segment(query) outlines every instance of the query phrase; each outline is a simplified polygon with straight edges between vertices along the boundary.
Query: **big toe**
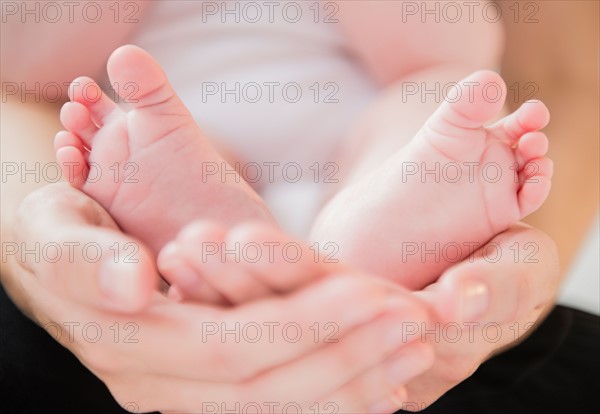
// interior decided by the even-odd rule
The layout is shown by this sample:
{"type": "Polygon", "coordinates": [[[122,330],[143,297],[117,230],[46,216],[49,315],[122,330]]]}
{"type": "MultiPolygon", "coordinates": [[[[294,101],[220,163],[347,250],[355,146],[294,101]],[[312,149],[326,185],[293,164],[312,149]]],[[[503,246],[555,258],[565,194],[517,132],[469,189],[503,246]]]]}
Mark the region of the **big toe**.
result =
{"type": "Polygon", "coordinates": [[[156,60],[144,50],[134,45],[126,45],[118,48],[111,55],[107,64],[107,71],[112,84],[117,86],[117,92],[126,103],[131,104],[135,109],[163,103],[169,101],[176,96],[164,72],[156,60]]]}
{"type": "Polygon", "coordinates": [[[486,132],[482,126],[497,115],[503,107],[506,95],[506,85],[502,79],[497,73],[487,70],[483,70],[474,73],[448,89],[444,102],[426,122],[423,135],[429,142],[448,156],[454,159],[463,159],[480,154],[485,144],[486,132]]]}
{"type": "Polygon", "coordinates": [[[498,73],[488,70],[481,70],[472,74],[449,89],[445,100],[433,118],[448,126],[471,129],[481,127],[500,112],[506,99],[506,85],[498,73]]]}

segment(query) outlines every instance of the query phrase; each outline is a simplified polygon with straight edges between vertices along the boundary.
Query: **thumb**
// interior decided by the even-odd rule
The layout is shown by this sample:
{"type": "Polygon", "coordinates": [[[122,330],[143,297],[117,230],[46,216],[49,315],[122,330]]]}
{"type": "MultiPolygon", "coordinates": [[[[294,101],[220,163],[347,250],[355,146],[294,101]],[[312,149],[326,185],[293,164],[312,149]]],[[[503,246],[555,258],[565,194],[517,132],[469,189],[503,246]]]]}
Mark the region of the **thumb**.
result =
{"type": "Polygon", "coordinates": [[[18,210],[14,234],[16,240],[9,250],[20,265],[34,273],[42,285],[60,296],[100,308],[122,312],[134,312],[143,309],[149,302],[159,280],[152,256],[144,245],[121,232],[106,212],[99,205],[79,191],[63,185],[47,186],[31,194],[25,199],[18,210]]]}

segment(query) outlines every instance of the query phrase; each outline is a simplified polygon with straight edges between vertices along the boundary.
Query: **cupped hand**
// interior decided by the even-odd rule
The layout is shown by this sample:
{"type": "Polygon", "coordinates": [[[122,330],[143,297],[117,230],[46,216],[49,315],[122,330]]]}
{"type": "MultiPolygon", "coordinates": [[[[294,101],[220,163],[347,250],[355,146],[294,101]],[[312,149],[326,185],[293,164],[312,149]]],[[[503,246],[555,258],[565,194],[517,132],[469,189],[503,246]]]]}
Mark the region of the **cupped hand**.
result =
{"type": "Polygon", "coordinates": [[[447,270],[438,281],[417,294],[434,308],[438,316],[433,326],[411,328],[411,335],[418,336],[422,342],[433,345],[436,358],[431,369],[407,384],[408,396],[403,410],[422,410],[431,404],[454,386],[468,378],[484,362],[492,356],[519,343],[531,332],[553,306],[560,281],[557,251],[554,242],[544,233],[523,224],[517,224],[494,238],[472,256],[447,270]]]}
{"type": "MultiPolygon", "coordinates": [[[[427,288],[413,293],[425,302],[434,316],[433,324],[421,325],[405,320],[396,327],[406,338],[430,345],[435,349],[435,362],[431,370],[408,384],[409,397],[397,399],[405,409],[416,410],[428,406],[451,388],[466,379],[490,356],[519,342],[536,324],[552,305],[560,281],[555,244],[545,234],[523,224],[518,224],[494,238],[468,258],[445,271],[438,281],[427,288]]],[[[239,273],[232,273],[235,278],[228,282],[219,284],[222,293],[228,293],[243,303],[254,300],[265,294],[264,290],[236,288],[236,284],[255,282],[279,292],[291,291],[302,285],[327,276],[330,265],[312,262],[309,257],[306,262],[296,264],[245,264],[248,278],[241,278],[239,273]],[[248,297],[241,297],[246,292],[248,297]]],[[[250,241],[278,240],[281,245],[293,241],[278,229],[262,226],[242,226],[233,230],[237,237],[227,237],[243,246],[250,241]]],[[[202,243],[200,238],[188,246],[202,243]]],[[[308,247],[294,241],[304,249],[308,252],[308,247]]],[[[348,269],[340,264],[339,269],[348,269]]]]}
{"type": "Polygon", "coordinates": [[[402,404],[406,395],[403,384],[428,369],[433,359],[430,344],[405,338],[396,328],[404,321],[423,325],[429,317],[425,307],[409,293],[388,283],[367,277],[343,273],[309,283],[285,295],[275,295],[232,308],[224,308],[171,301],[157,290],[159,279],[151,256],[142,244],[122,233],[104,210],[88,197],[66,185],[56,184],[37,190],[25,199],[19,209],[11,246],[19,250],[8,255],[10,273],[4,276],[3,284],[16,303],[105,383],[117,401],[131,411],[154,411],[198,412],[214,409],[242,410],[257,407],[278,411],[286,406],[322,412],[392,412],[402,404]]]}

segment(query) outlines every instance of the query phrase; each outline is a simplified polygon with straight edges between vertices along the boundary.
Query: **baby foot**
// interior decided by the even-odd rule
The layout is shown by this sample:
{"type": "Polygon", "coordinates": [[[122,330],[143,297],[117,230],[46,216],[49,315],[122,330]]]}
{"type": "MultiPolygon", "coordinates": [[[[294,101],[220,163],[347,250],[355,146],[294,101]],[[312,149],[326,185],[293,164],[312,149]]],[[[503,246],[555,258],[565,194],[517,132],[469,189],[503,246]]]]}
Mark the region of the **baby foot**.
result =
{"type": "Polygon", "coordinates": [[[58,133],[55,140],[56,155],[65,175],[72,184],[99,202],[112,216],[124,230],[145,242],[156,252],[168,241],[172,239],[185,224],[199,218],[216,219],[228,225],[245,220],[272,220],[266,206],[253,190],[225,162],[212,147],[172,88],[158,63],[142,49],[129,45],[117,49],[109,58],[107,69],[111,84],[115,86],[131,108],[125,111],[103,93],[98,85],[91,79],[82,77],[75,80],[69,89],[71,101],[63,105],[60,119],[67,130],[58,133]]]}
{"type": "Polygon", "coordinates": [[[256,222],[243,223],[228,230],[223,226],[210,221],[198,221],[185,227],[173,242],[168,243],[159,253],[158,264],[161,273],[170,284],[170,296],[177,299],[194,300],[219,304],[238,304],[274,293],[288,292],[319,277],[342,269],[333,258],[322,258],[316,248],[311,249],[303,243],[292,239],[273,226],[256,222]]]}
{"type": "MultiPolygon", "coordinates": [[[[498,74],[490,71],[478,71],[457,84],[443,103],[409,144],[360,181],[337,194],[320,214],[312,231],[312,239],[319,242],[332,242],[338,245],[340,259],[363,270],[391,278],[412,289],[422,288],[432,282],[450,265],[463,259],[495,235],[540,207],[549,193],[552,163],[545,155],[548,147],[547,137],[537,130],[547,126],[549,114],[544,104],[538,101],[527,102],[516,111],[489,127],[483,125],[500,112],[506,96],[506,86],[498,74]]],[[[515,252],[490,252],[490,256],[515,252]]]]}

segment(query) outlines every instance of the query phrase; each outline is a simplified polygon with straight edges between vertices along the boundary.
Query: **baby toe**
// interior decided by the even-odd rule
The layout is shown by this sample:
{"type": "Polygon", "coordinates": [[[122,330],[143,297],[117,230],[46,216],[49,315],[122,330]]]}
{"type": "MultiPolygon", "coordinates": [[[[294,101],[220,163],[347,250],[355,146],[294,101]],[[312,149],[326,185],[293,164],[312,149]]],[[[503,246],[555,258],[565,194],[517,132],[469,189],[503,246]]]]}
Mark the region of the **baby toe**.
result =
{"type": "Polygon", "coordinates": [[[517,160],[520,166],[523,166],[528,161],[536,158],[540,158],[546,155],[549,147],[549,142],[547,136],[542,132],[536,131],[524,134],[518,142],[518,146],[516,150],[517,160]]]}
{"type": "Polygon", "coordinates": [[[73,81],[69,89],[69,95],[72,101],[82,104],[88,109],[92,119],[97,125],[101,126],[105,123],[107,118],[115,113],[123,113],[116,103],[106,95],[95,81],[87,77],[79,77],[73,81]]]}
{"type": "Polygon", "coordinates": [[[525,165],[519,174],[520,188],[517,195],[521,217],[522,218],[532,213],[538,209],[548,197],[551,186],[551,180],[553,172],[553,162],[548,158],[543,157],[531,160],[525,165]]]}
{"type": "Polygon", "coordinates": [[[60,119],[64,127],[81,138],[87,147],[91,148],[93,138],[98,131],[98,127],[93,122],[89,111],[84,105],[78,102],[68,102],[63,105],[60,114],[60,119]]]}
{"type": "Polygon", "coordinates": [[[61,169],[62,176],[72,185],[77,188],[82,188],[86,181],[89,168],[82,150],[76,146],[65,145],[57,149],[56,157],[61,169]]]}

